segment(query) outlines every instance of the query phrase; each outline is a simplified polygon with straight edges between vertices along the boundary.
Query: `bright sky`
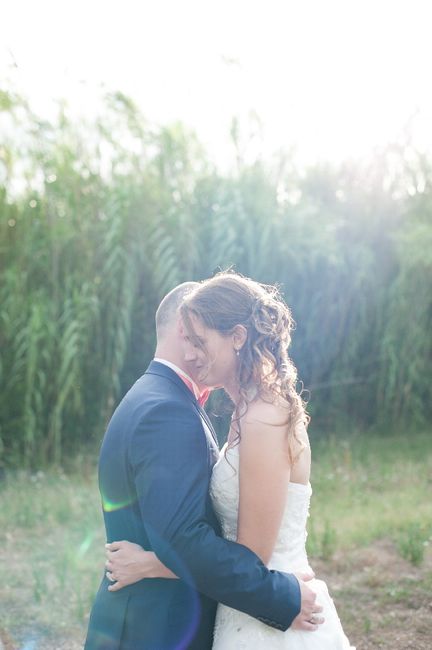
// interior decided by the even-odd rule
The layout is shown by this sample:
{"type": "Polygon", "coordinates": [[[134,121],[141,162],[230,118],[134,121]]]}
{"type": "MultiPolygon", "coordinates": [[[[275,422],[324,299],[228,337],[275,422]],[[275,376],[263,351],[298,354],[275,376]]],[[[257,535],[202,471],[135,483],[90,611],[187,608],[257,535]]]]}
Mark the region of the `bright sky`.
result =
{"type": "Polygon", "coordinates": [[[368,153],[374,146],[398,137],[406,123],[415,116],[412,128],[419,147],[432,150],[432,89],[431,80],[432,44],[429,0],[258,0],[72,0],[3,0],[0,23],[0,77],[12,79],[15,86],[31,99],[34,109],[44,115],[52,114],[55,99],[66,97],[74,110],[91,115],[102,84],[132,96],[149,120],[159,124],[179,119],[195,129],[214,159],[225,165],[234,152],[228,136],[232,116],[241,117],[244,133],[256,130],[256,123],[248,117],[253,111],[261,121],[261,134],[250,146],[251,156],[258,146],[267,154],[277,149],[295,146],[300,159],[336,159],[368,153]]]}

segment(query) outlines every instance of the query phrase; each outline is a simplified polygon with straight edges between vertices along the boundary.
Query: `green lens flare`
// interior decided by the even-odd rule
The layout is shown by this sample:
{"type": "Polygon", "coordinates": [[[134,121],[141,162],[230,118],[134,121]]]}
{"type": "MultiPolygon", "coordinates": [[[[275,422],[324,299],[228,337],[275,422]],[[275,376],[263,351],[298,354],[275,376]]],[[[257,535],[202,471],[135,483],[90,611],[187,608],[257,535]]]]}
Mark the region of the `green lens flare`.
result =
{"type": "Polygon", "coordinates": [[[102,505],[104,512],[114,512],[130,505],[133,501],[133,499],[129,499],[122,501],[117,502],[111,501],[107,498],[102,495],[102,505]]]}

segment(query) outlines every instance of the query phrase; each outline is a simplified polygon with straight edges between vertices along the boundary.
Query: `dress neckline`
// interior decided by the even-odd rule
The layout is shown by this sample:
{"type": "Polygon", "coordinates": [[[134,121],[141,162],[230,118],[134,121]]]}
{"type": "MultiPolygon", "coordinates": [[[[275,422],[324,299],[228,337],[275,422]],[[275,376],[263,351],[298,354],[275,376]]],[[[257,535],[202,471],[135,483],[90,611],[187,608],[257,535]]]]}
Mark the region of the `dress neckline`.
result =
{"type": "MultiPolygon", "coordinates": [[[[304,489],[311,492],[311,484],[309,480],[307,484],[297,482],[289,481],[288,486],[294,490],[297,489],[301,490],[304,489]]],[[[228,448],[228,442],[225,442],[220,451],[220,458],[225,455],[225,450],[231,452],[237,449],[237,457],[238,455],[238,445],[233,446],[228,448]]]]}

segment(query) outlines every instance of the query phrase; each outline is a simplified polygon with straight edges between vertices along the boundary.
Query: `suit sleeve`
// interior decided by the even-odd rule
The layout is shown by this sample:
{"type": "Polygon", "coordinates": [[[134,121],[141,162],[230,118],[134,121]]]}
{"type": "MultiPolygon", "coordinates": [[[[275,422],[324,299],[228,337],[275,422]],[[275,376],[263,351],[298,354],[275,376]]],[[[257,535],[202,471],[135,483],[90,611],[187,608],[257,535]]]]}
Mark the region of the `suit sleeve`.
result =
{"type": "Polygon", "coordinates": [[[291,575],[268,569],[254,553],[244,546],[218,537],[206,518],[206,503],[208,496],[207,444],[200,420],[188,406],[172,401],[155,406],[135,430],[129,451],[143,522],[153,550],[164,564],[199,591],[217,601],[244,612],[277,629],[286,630],[300,611],[300,589],[297,579],[291,575]]]}

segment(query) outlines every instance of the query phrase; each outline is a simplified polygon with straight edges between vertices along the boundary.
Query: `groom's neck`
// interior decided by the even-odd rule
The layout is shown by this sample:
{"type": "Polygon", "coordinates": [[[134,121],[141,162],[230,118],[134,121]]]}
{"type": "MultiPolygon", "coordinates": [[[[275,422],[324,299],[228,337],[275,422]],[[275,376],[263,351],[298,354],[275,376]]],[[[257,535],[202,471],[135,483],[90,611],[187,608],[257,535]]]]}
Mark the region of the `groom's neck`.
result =
{"type": "Polygon", "coordinates": [[[182,370],[187,373],[187,370],[184,366],[184,360],[182,354],[179,353],[179,344],[174,345],[169,342],[158,342],[154,355],[155,358],[163,359],[172,363],[178,367],[182,370]]]}
{"type": "Polygon", "coordinates": [[[183,355],[178,353],[181,348],[180,342],[178,341],[158,341],[154,356],[156,358],[162,359],[173,364],[189,376],[197,383],[198,389],[202,392],[208,388],[207,386],[198,383],[194,377],[192,376],[191,369],[184,361],[183,355]]]}

